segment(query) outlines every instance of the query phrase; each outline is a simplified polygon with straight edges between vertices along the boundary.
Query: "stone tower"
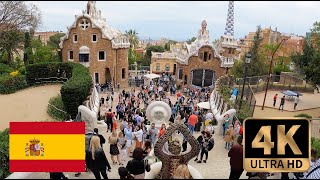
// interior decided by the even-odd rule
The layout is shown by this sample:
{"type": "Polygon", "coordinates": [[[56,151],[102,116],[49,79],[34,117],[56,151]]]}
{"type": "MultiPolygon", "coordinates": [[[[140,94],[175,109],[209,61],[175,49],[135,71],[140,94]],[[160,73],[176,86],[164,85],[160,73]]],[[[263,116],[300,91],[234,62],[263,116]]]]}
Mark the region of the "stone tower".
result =
{"type": "Polygon", "coordinates": [[[229,1],[228,10],[227,19],[224,35],[234,36],[234,1],[229,1]]]}

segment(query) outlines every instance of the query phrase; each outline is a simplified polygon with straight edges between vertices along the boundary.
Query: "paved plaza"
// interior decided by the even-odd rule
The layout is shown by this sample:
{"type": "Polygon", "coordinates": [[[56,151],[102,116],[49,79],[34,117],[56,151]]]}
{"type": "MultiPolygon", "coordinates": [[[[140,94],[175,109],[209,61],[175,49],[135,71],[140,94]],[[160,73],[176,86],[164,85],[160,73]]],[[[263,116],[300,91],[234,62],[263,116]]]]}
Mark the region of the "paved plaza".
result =
{"type": "MultiPolygon", "coordinates": [[[[286,99],[284,106],[284,111],[292,112],[296,112],[313,109],[316,108],[320,108],[320,101],[319,103],[320,97],[320,93],[314,94],[316,93],[302,93],[303,95],[299,97],[299,101],[295,111],[294,108],[294,103],[293,99],[291,100],[286,99]]],[[[272,90],[273,91],[268,91],[266,98],[265,105],[265,107],[273,108],[274,109],[278,109],[280,105],[281,97],[282,99],[283,95],[280,90],[276,91],[272,90]],[[278,95],[275,107],[273,107],[273,98],[275,94],[279,94],[278,95]]],[[[261,107],[262,107],[264,97],[265,93],[264,92],[260,92],[255,94],[256,102],[256,108],[261,107]]]]}

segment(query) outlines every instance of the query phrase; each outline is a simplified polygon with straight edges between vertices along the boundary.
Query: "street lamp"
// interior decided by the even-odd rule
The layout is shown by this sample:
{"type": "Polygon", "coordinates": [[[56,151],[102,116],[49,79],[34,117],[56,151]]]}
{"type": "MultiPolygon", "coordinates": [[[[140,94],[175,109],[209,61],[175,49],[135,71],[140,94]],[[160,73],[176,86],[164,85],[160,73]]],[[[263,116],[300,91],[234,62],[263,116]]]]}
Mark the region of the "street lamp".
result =
{"type": "Polygon", "coordinates": [[[246,54],[245,63],[245,68],[244,77],[243,82],[244,80],[241,94],[241,97],[239,107],[239,113],[242,105],[242,104],[244,92],[244,89],[246,81],[247,74],[248,64],[250,64],[251,60],[251,54],[249,53],[246,54]]]}
{"type": "Polygon", "coordinates": [[[267,93],[270,79],[271,77],[272,69],[273,59],[276,52],[280,46],[284,41],[289,40],[287,39],[282,39],[281,41],[277,46],[275,50],[272,55],[269,68],[269,75],[267,81],[265,92],[263,103],[262,108],[263,111],[264,109],[264,107],[267,93]]]}

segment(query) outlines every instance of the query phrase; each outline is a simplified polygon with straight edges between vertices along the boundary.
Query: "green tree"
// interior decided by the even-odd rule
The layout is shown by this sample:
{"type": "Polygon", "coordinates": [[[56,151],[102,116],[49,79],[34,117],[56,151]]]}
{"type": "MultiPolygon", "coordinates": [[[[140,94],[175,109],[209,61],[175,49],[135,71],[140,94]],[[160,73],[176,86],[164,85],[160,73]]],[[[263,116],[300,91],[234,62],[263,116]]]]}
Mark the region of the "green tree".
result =
{"type": "Polygon", "coordinates": [[[130,47],[134,49],[139,43],[139,39],[138,34],[135,30],[129,29],[131,30],[125,31],[126,36],[129,38],[130,46],[130,47]]]}
{"type": "Polygon", "coordinates": [[[166,51],[170,51],[170,47],[172,44],[176,44],[177,42],[178,41],[170,40],[166,43],[165,42],[164,48],[166,51]]]}
{"type": "Polygon", "coordinates": [[[31,43],[30,34],[29,32],[25,32],[24,47],[24,53],[23,60],[25,65],[29,64],[29,60],[32,55],[31,43]]]}
{"type": "Polygon", "coordinates": [[[192,37],[192,38],[187,40],[187,42],[186,40],[187,44],[190,44],[196,40],[196,37],[192,37]]]}
{"type": "Polygon", "coordinates": [[[0,34],[0,47],[1,55],[4,55],[5,52],[8,56],[6,63],[8,64],[12,64],[14,59],[13,60],[13,56],[14,54],[19,55],[19,50],[23,49],[24,36],[22,32],[21,34],[21,31],[15,30],[10,30],[6,31],[1,31],[0,34]]]}
{"type": "Polygon", "coordinates": [[[48,39],[47,45],[52,47],[54,49],[59,49],[60,38],[66,35],[64,34],[66,33],[58,33],[54,35],[49,37],[49,41],[48,39]]]}
{"type": "Polygon", "coordinates": [[[151,58],[152,54],[151,52],[163,52],[165,51],[164,47],[160,46],[151,46],[146,49],[146,54],[145,52],[144,58],[142,62],[142,65],[145,66],[150,66],[151,62],[151,58]]]}
{"type": "Polygon", "coordinates": [[[300,54],[295,54],[293,57],[294,63],[302,70],[305,75],[307,80],[313,84],[320,84],[320,60],[319,62],[320,56],[320,22],[314,22],[313,27],[307,35],[304,40],[304,47],[303,52],[300,56],[300,54]]]}
{"type": "Polygon", "coordinates": [[[140,54],[135,52],[132,48],[129,48],[128,55],[128,57],[129,65],[135,64],[133,63],[136,62],[139,64],[141,63],[142,58],[140,54]]]}
{"type": "MultiPolygon", "coordinates": [[[[267,58],[265,52],[260,50],[261,48],[261,43],[263,39],[261,36],[261,28],[259,25],[257,28],[252,47],[250,47],[249,51],[251,55],[251,62],[248,66],[247,76],[249,77],[254,76],[259,76],[268,74],[268,66],[266,62],[267,58]]],[[[245,57],[246,59],[245,55],[242,60],[236,61],[231,71],[232,74],[237,78],[243,78],[244,74],[245,62],[245,57]]]]}
{"type": "Polygon", "coordinates": [[[33,53],[31,60],[33,63],[50,62],[59,62],[60,60],[58,54],[53,47],[47,45],[43,45],[41,41],[38,39],[34,39],[31,41],[31,45],[33,53]]]}

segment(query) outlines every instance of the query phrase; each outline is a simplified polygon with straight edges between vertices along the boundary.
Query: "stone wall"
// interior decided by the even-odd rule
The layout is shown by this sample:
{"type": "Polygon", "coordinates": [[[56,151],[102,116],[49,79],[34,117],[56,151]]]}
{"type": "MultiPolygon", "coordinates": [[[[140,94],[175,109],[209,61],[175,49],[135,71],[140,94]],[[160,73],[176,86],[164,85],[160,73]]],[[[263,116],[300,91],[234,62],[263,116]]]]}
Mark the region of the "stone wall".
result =
{"type": "MultiPolygon", "coordinates": [[[[82,18],[80,18],[77,23],[77,27],[70,30],[69,39],[64,40],[63,44],[62,55],[62,59],[64,62],[68,62],[69,50],[73,50],[74,60],[70,62],[79,63],[79,49],[83,46],[87,46],[90,50],[89,58],[90,60],[89,67],[90,73],[94,79],[95,73],[99,73],[99,80],[100,84],[104,84],[106,81],[106,69],[109,68],[110,72],[110,79],[116,83],[120,81],[121,88],[128,86],[128,49],[112,49],[112,44],[110,40],[106,39],[102,39],[102,34],[100,29],[90,27],[83,31],[78,25],[82,18]],[[105,51],[105,60],[99,61],[98,56],[99,51],[105,51]],[[97,42],[92,42],[92,34],[97,34],[97,42]],[[122,79],[122,68],[125,68],[125,77],[126,78],[122,79]],[[76,33],[78,37],[78,41],[75,43],[73,39],[76,33]]],[[[88,18],[87,21],[91,23],[88,18]]]]}
{"type": "Polygon", "coordinates": [[[280,76],[280,80],[279,82],[280,84],[295,85],[304,85],[304,81],[301,79],[292,75],[292,73],[288,72],[281,72],[280,76]]]}

